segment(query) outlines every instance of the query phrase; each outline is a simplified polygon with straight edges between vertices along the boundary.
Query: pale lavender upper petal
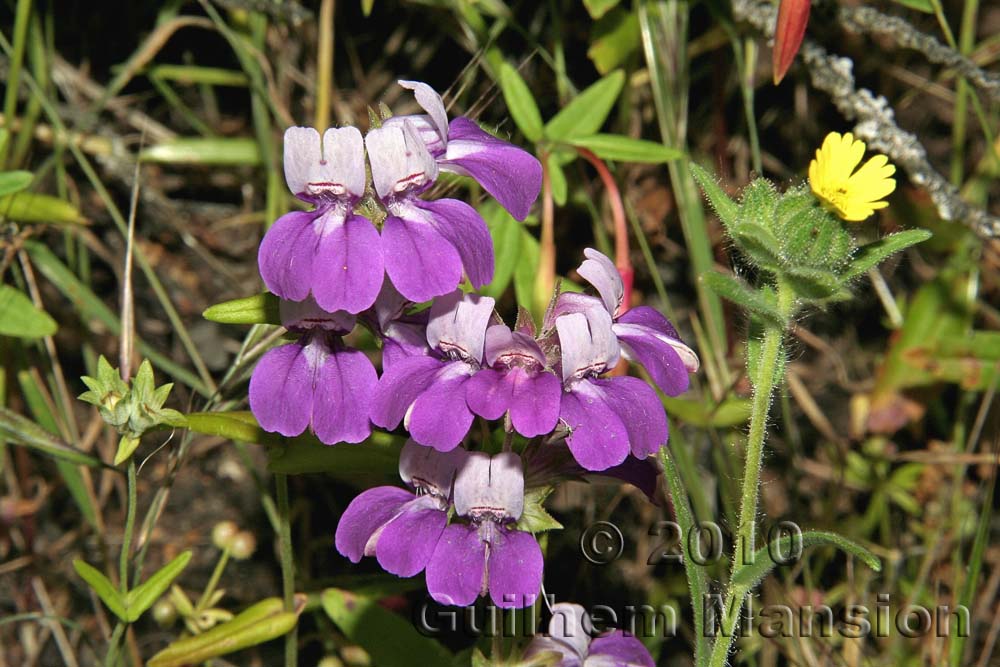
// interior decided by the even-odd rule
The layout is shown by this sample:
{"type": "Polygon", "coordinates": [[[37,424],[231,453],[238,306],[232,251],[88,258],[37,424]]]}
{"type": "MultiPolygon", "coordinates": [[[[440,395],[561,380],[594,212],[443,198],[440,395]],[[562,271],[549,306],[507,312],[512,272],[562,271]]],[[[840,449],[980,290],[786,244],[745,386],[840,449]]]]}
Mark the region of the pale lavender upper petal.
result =
{"type": "Polygon", "coordinates": [[[541,191],[542,171],[540,162],[529,153],[484,131],[474,121],[460,116],[451,121],[446,153],[439,161],[442,169],[472,177],[518,220],[524,220],[541,191]]]}
{"type": "Polygon", "coordinates": [[[519,456],[512,452],[505,452],[492,456],[484,452],[470,452],[456,476],[454,494],[455,509],[458,514],[475,518],[489,516],[496,520],[518,519],[523,511],[524,495],[524,482],[523,465],[519,456]]]}
{"type": "Polygon", "coordinates": [[[497,364],[510,365],[515,363],[525,366],[537,365],[542,368],[545,364],[545,357],[541,349],[532,336],[520,331],[514,332],[504,324],[496,324],[488,327],[486,334],[484,352],[484,361],[489,367],[497,364]]]}
{"type": "Polygon", "coordinates": [[[602,392],[589,381],[580,381],[573,384],[573,391],[563,392],[560,409],[560,419],[569,429],[566,442],[576,461],[586,470],[601,471],[622,463],[630,452],[628,431],[614,410],[606,403],[602,392]]]}
{"type": "Polygon", "coordinates": [[[425,490],[441,498],[449,498],[453,481],[459,467],[464,463],[467,453],[465,449],[457,448],[449,452],[441,452],[408,439],[400,452],[399,473],[402,480],[413,487],[425,490]]]}
{"type": "Polygon", "coordinates": [[[324,309],[330,311],[342,310],[356,314],[372,306],[382,286],[384,276],[383,253],[380,235],[370,221],[363,217],[351,214],[344,220],[339,220],[323,229],[313,260],[312,292],[318,304],[324,309]]]}
{"type": "Polygon", "coordinates": [[[377,193],[391,209],[391,201],[414,191],[419,191],[436,179],[438,171],[437,163],[428,151],[417,130],[411,122],[406,121],[399,125],[386,126],[370,130],[365,138],[372,174],[372,180],[377,193]]]}
{"type": "Polygon", "coordinates": [[[555,375],[547,371],[531,373],[519,368],[512,368],[507,375],[507,381],[513,385],[512,395],[509,408],[513,426],[517,432],[528,438],[549,433],[556,427],[560,411],[561,393],[561,383],[555,375]]]}
{"type": "Polygon", "coordinates": [[[550,667],[581,667],[583,658],[575,652],[573,648],[566,643],[554,637],[550,637],[542,635],[536,635],[531,641],[525,651],[524,658],[531,658],[546,653],[554,653],[560,656],[561,660],[550,667]]]}
{"type": "Polygon", "coordinates": [[[465,394],[465,384],[474,370],[467,364],[459,360],[445,365],[434,378],[427,388],[414,401],[406,415],[405,425],[414,441],[441,451],[448,451],[457,447],[468,432],[474,418],[466,403],[465,394]]]}
{"type": "Polygon", "coordinates": [[[629,442],[632,454],[640,459],[657,453],[668,440],[668,427],[666,415],[663,406],[654,390],[644,381],[638,378],[626,376],[592,380],[592,385],[602,392],[605,403],[616,413],[628,432],[629,442]]]}
{"type": "Polygon", "coordinates": [[[477,364],[482,361],[486,331],[495,306],[495,300],[489,297],[472,294],[464,294],[460,291],[454,291],[435,300],[430,309],[427,327],[427,340],[432,348],[436,348],[447,354],[454,354],[464,359],[474,360],[477,364]]]}
{"type": "Polygon", "coordinates": [[[433,119],[427,114],[411,114],[407,115],[395,115],[383,121],[382,127],[401,127],[406,123],[410,123],[414,128],[430,154],[436,159],[442,157],[445,152],[446,141],[441,135],[433,119]]]}
{"type": "Polygon", "coordinates": [[[251,409],[260,426],[266,431],[279,433],[289,437],[301,434],[309,425],[313,408],[313,369],[304,345],[300,342],[275,347],[264,354],[253,371],[249,386],[249,400],[251,409]]]}
{"type": "Polygon", "coordinates": [[[585,248],[584,253],[586,258],[578,269],[578,273],[596,288],[606,308],[612,317],[616,317],[624,297],[624,286],[619,272],[612,261],[606,256],[593,248],[585,248]]]}
{"type": "Polygon", "coordinates": [[[655,667],[654,661],[649,652],[638,638],[626,634],[618,630],[594,639],[590,645],[590,655],[586,662],[586,667],[650,667],[655,667]]]}
{"type": "Polygon", "coordinates": [[[397,83],[402,87],[413,91],[418,103],[427,113],[439,135],[441,141],[446,145],[448,141],[449,129],[446,110],[442,98],[432,87],[425,83],[416,81],[399,80],[397,83]]]}
{"type": "Polygon", "coordinates": [[[460,256],[464,270],[474,287],[478,288],[492,281],[494,272],[494,260],[493,243],[486,223],[475,209],[463,202],[453,199],[440,199],[432,201],[414,200],[412,204],[428,213],[429,223],[454,246],[460,256]]]}
{"type": "Polygon", "coordinates": [[[336,349],[327,356],[319,370],[313,393],[313,408],[312,427],[318,439],[327,444],[342,442],[358,443],[366,439],[371,433],[369,418],[372,400],[378,383],[378,378],[373,365],[363,352],[348,348],[336,349]]]}
{"type": "Polygon", "coordinates": [[[481,540],[474,526],[453,523],[445,529],[426,568],[426,580],[428,591],[432,598],[439,603],[466,607],[476,601],[482,590],[486,560],[486,543],[481,540]]]}
{"type": "Polygon", "coordinates": [[[292,193],[307,201],[317,201],[323,199],[356,199],[363,195],[365,186],[364,144],[360,132],[354,127],[335,128],[327,129],[322,138],[322,145],[317,129],[304,127],[291,127],[286,130],[284,140],[284,165],[286,181],[292,193]]]}
{"type": "Polygon", "coordinates": [[[606,307],[600,298],[590,295],[574,292],[560,292],[554,302],[544,315],[542,330],[551,330],[555,325],[555,321],[562,315],[574,313],[581,313],[585,314],[590,310],[594,309],[606,311],[606,307]]]}
{"type": "Polygon", "coordinates": [[[422,302],[452,291],[457,287],[462,277],[462,260],[454,245],[433,226],[422,220],[389,216],[385,221],[382,232],[382,245],[386,272],[393,285],[408,299],[415,302],[422,302]]]}
{"type": "Polygon", "coordinates": [[[592,629],[592,624],[583,606],[571,603],[558,603],[552,606],[552,617],[549,622],[548,631],[551,637],[562,641],[569,645],[580,658],[585,658],[588,653],[588,648],[592,638],[589,633],[592,629]]]}
{"type": "Polygon", "coordinates": [[[503,608],[520,608],[532,605],[540,592],[543,570],[543,556],[536,539],[531,533],[496,527],[493,531],[488,562],[488,586],[491,599],[496,606],[503,608]]]}
{"type": "Polygon", "coordinates": [[[432,555],[447,524],[447,512],[438,505],[438,500],[431,496],[422,496],[411,502],[394,518],[386,524],[378,538],[375,551],[378,562],[386,571],[401,577],[411,577],[424,570],[432,555]]]}
{"type": "Polygon", "coordinates": [[[382,360],[383,370],[387,370],[398,361],[409,356],[424,356],[430,354],[430,349],[426,342],[426,326],[414,323],[392,322],[382,333],[383,337],[382,360]]]}
{"type": "Polygon", "coordinates": [[[356,564],[366,555],[373,555],[368,545],[372,537],[409,502],[416,498],[413,494],[396,487],[385,486],[368,489],[353,499],[340,518],[335,535],[335,546],[340,553],[356,564]]]}
{"type": "Polygon", "coordinates": [[[496,420],[503,416],[509,409],[514,387],[512,382],[507,381],[507,375],[493,369],[487,368],[479,371],[471,377],[466,385],[466,400],[470,410],[475,414],[489,420],[496,420]]]}
{"type": "Polygon", "coordinates": [[[290,301],[282,299],[279,303],[279,312],[282,324],[287,329],[294,331],[305,331],[318,328],[343,335],[348,333],[354,328],[356,321],[355,315],[342,311],[329,312],[321,308],[311,295],[302,301],[290,301]]]}
{"type": "Polygon", "coordinates": [[[415,356],[401,359],[385,370],[374,392],[371,408],[371,419],[374,424],[389,430],[395,429],[404,418],[407,411],[420,394],[432,383],[437,372],[441,367],[441,362],[437,359],[426,356],[415,356]]]}
{"type": "Polygon", "coordinates": [[[610,314],[603,310],[591,309],[584,313],[573,313],[561,316],[556,319],[556,328],[558,333],[562,358],[562,374],[564,383],[590,375],[599,374],[616,365],[620,356],[620,348],[612,329],[612,322],[610,314]]]}
{"type": "Polygon", "coordinates": [[[281,216],[269,229],[262,240],[258,253],[258,265],[261,276],[268,290],[282,298],[293,301],[301,301],[309,295],[313,282],[313,260],[321,238],[312,224],[326,212],[318,209],[317,211],[295,211],[281,216]]]}

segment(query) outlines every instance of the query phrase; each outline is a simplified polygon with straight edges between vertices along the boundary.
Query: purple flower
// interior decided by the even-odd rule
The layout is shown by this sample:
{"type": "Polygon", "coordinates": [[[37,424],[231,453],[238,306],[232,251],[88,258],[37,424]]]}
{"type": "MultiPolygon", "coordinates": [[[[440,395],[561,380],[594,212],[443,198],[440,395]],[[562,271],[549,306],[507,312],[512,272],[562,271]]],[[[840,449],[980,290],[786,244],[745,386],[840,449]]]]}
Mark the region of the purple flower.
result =
{"type": "Polygon", "coordinates": [[[371,306],[379,292],[384,276],[382,245],[377,230],[367,219],[353,213],[354,205],[364,193],[366,183],[364,145],[360,132],[352,127],[326,130],[321,141],[319,132],[313,128],[293,127],[285,131],[284,148],[284,166],[287,185],[295,196],[316,206],[313,211],[295,211],[280,217],[268,231],[261,244],[258,257],[259,270],[267,288],[281,298],[292,301],[302,301],[311,295],[319,306],[328,312],[343,311],[357,313],[371,306]]]}
{"type": "Polygon", "coordinates": [[[598,376],[614,368],[620,358],[620,348],[612,327],[611,315],[602,308],[589,308],[584,311],[560,315],[555,321],[562,357],[563,392],[560,409],[560,419],[568,429],[566,441],[573,456],[582,467],[592,471],[604,470],[622,463],[631,451],[637,458],[644,458],[658,451],[668,438],[668,427],[663,407],[654,390],[641,379],[630,377],[599,378],[598,376]]]}
{"type": "Polygon", "coordinates": [[[528,658],[552,652],[561,657],[561,661],[554,663],[552,667],[656,667],[648,651],[636,637],[627,635],[621,631],[614,631],[593,639],[590,634],[593,630],[592,622],[581,605],[567,603],[553,604],[548,636],[540,635],[534,637],[526,650],[524,658],[528,658]]]}
{"type": "Polygon", "coordinates": [[[356,564],[364,556],[375,556],[383,569],[400,577],[414,576],[424,569],[433,554],[447,523],[447,513],[452,484],[456,471],[465,459],[466,453],[462,448],[443,453],[407,441],[402,450],[399,464],[400,478],[414,489],[415,494],[396,487],[378,487],[365,491],[353,500],[343,514],[336,530],[335,544],[338,551],[356,564]]]}
{"type": "Polygon", "coordinates": [[[455,199],[423,200],[417,196],[427,189],[437,177],[438,166],[421,139],[413,122],[406,120],[399,124],[387,125],[370,131],[365,138],[371,167],[374,187],[388,214],[383,224],[381,240],[387,275],[399,292],[411,301],[420,302],[451,292],[458,286],[464,270],[474,286],[479,287],[492,280],[494,268],[493,245],[487,226],[479,214],[468,204],[455,199]]]}
{"type": "Polygon", "coordinates": [[[693,350],[682,342],[673,326],[661,313],[647,306],[639,306],[620,314],[624,290],[620,274],[612,261],[598,251],[588,248],[585,252],[586,259],[578,269],[579,274],[594,286],[600,296],[599,300],[585,295],[566,293],[560,295],[555,311],[555,315],[573,312],[581,312],[601,305],[613,318],[612,328],[626,358],[643,366],[665,394],[675,396],[685,392],[689,385],[689,374],[698,371],[700,361],[693,350]]]}
{"type": "Polygon", "coordinates": [[[354,328],[355,316],[344,312],[329,313],[319,308],[315,301],[310,298],[301,302],[281,301],[281,316],[286,329],[303,334],[297,342],[276,347],[264,354],[254,370],[249,387],[249,400],[252,411],[262,429],[289,437],[299,435],[309,427],[323,443],[360,442],[370,435],[369,414],[372,396],[378,380],[374,367],[365,354],[345,346],[340,338],[354,328]]]}
{"type": "Polygon", "coordinates": [[[386,127],[411,122],[441,170],[472,177],[519,221],[525,218],[541,190],[542,170],[539,161],[527,152],[484,131],[471,119],[464,117],[455,118],[449,124],[442,97],[425,83],[412,81],[398,81],[399,85],[413,91],[418,102],[428,115],[392,117],[385,122],[386,127]]]}
{"type": "Polygon", "coordinates": [[[441,603],[462,606],[470,605],[481,595],[489,594],[494,604],[502,608],[524,607],[532,604],[540,591],[543,565],[541,549],[532,534],[514,529],[511,524],[519,518],[523,510],[524,496],[523,471],[520,458],[510,451],[492,457],[482,452],[471,452],[456,476],[454,498],[456,514],[470,519],[470,524],[453,523],[444,530],[426,570],[427,587],[432,598],[441,603]]]}
{"type": "Polygon", "coordinates": [[[486,332],[485,343],[484,368],[476,373],[466,384],[466,400],[471,411],[489,420],[498,419],[509,411],[513,428],[522,435],[529,438],[551,432],[557,424],[561,392],[561,384],[556,376],[546,368],[546,359],[540,347],[530,335],[519,331],[513,332],[503,324],[489,326],[486,332]]]}
{"type": "Polygon", "coordinates": [[[430,352],[426,339],[427,311],[410,316],[405,313],[407,307],[411,303],[397,291],[390,281],[385,281],[380,293],[371,309],[365,313],[365,320],[382,340],[382,360],[383,370],[387,370],[396,360],[410,356],[427,356],[430,352]]]}
{"type": "Polygon", "coordinates": [[[469,430],[474,417],[466,402],[466,384],[479,369],[483,358],[485,335],[494,307],[493,298],[464,294],[457,291],[436,299],[430,310],[426,332],[427,340],[432,350],[430,356],[413,356],[398,358],[385,370],[374,393],[371,410],[371,419],[377,426],[394,430],[405,418],[405,425],[414,441],[446,452],[458,446],[469,430]]]}

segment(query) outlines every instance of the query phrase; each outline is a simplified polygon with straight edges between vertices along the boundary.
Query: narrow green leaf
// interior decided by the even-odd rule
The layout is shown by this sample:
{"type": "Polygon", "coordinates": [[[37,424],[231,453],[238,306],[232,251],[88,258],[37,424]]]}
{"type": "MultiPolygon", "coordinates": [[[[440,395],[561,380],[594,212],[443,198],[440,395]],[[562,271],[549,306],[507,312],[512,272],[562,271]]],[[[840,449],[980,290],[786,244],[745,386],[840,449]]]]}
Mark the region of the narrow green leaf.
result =
{"type": "Polygon", "coordinates": [[[689,166],[692,174],[718,216],[726,227],[731,227],[735,224],[739,211],[739,207],[719,186],[713,175],[694,162],[690,162],[689,166]]]}
{"type": "Polygon", "coordinates": [[[627,65],[638,49],[641,42],[639,23],[636,12],[616,8],[597,21],[592,30],[592,41],[587,53],[598,72],[605,75],[617,67],[627,65]]]}
{"type": "Polygon", "coordinates": [[[712,271],[701,275],[701,280],[709,289],[719,296],[745,308],[751,312],[764,318],[776,325],[784,327],[784,320],[775,305],[771,304],[760,294],[738,279],[712,271]]]}
{"type": "Polygon", "coordinates": [[[287,634],[297,624],[297,612],[285,611],[282,600],[278,598],[268,598],[252,606],[232,619],[201,634],[176,641],[155,655],[147,662],[148,667],[181,667],[200,664],[220,656],[263,643],[287,634]]]}
{"type": "Polygon", "coordinates": [[[73,559],[73,566],[78,575],[88,584],[111,611],[121,620],[127,622],[127,613],[122,595],[113,585],[108,578],[95,568],[80,559],[73,559]]]}
{"type": "Polygon", "coordinates": [[[160,64],[149,67],[147,73],[150,77],[173,81],[185,85],[194,85],[201,84],[215,86],[246,87],[250,84],[247,76],[243,71],[209,67],[188,65],[160,64]]]}
{"type": "Polygon", "coordinates": [[[278,297],[268,292],[219,303],[209,307],[203,313],[204,318],[211,321],[228,324],[281,324],[278,297]]]}
{"type": "Polygon", "coordinates": [[[598,132],[603,125],[618,98],[625,81],[624,71],[617,70],[588,87],[572,100],[547,123],[544,129],[544,135],[549,139],[556,142],[567,141],[574,138],[590,136],[598,132]]]}
{"type": "Polygon", "coordinates": [[[480,207],[479,211],[486,222],[494,245],[495,265],[493,280],[479,290],[481,294],[495,298],[501,297],[511,282],[520,254],[523,225],[493,200],[480,207]]]}
{"type": "Polygon", "coordinates": [[[0,407],[0,438],[6,439],[15,444],[26,446],[58,459],[93,467],[98,467],[103,465],[101,461],[62,442],[46,430],[25,417],[6,408],[0,407]]]}
{"type": "Polygon", "coordinates": [[[113,461],[113,465],[118,466],[127,461],[137,449],[141,441],[139,437],[127,434],[121,436],[117,447],[115,456],[113,461]]]}
{"type": "Polygon", "coordinates": [[[878,557],[860,545],[836,533],[819,531],[807,531],[797,535],[783,536],[757,551],[751,563],[744,565],[733,574],[731,585],[750,589],[757,585],[765,576],[779,564],[774,558],[776,554],[782,557],[786,555],[795,555],[795,549],[800,546],[804,549],[813,546],[834,546],[849,554],[858,558],[874,571],[881,571],[881,563],[878,557]]]}
{"type": "Polygon", "coordinates": [[[850,280],[865,273],[890,256],[911,246],[929,239],[933,235],[929,231],[922,229],[915,229],[901,232],[887,236],[875,242],[863,246],[856,251],[842,277],[845,281],[850,280]]]}
{"type": "Polygon", "coordinates": [[[6,219],[22,223],[34,223],[59,225],[74,224],[85,224],[88,220],[71,204],[61,199],[48,195],[33,193],[22,192],[0,197],[0,216],[6,219]]]}
{"type": "Polygon", "coordinates": [[[188,550],[180,554],[151,576],[143,583],[130,591],[125,598],[125,603],[128,622],[134,622],[162,596],[176,577],[185,569],[192,556],[192,552],[188,550]]]}
{"type": "Polygon", "coordinates": [[[554,203],[558,206],[564,206],[568,198],[568,186],[565,173],[555,155],[549,155],[547,159],[547,165],[550,185],[554,203]]]}
{"type": "Polygon", "coordinates": [[[533,142],[537,142],[542,138],[543,124],[541,114],[530,90],[518,71],[505,61],[501,66],[499,74],[499,83],[508,109],[515,123],[527,139],[533,142]]]}
{"type": "Polygon", "coordinates": [[[782,269],[783,278],[801,297],[812,300],[822,300],[834,295],[842,288],[842,281],[836,274],[820,269],[790,266],[782,269]]]}
{"type": "Polygon", "coordinates": [[[663,397],[662,401],[668,414],[694,426],[705,428],[727,428],[745,423],[749,417],[751,408],[751,403],[749,399],[737,398],[729,398],[717,405],[710,402],[694,399],[663,397]]]}
{"type": "Polygon", "coordinates": [[[35,307],[30,298],[10,285],[0,285],[0,335],[24,338],[30,339],[53,335],[57,329],[56,322],[45,312],[35,307]]]}
{"type": "Polygon", "coordinates": [[[142,151],[139,156],[142,161],[159,163],[236,166],[257,166],[261,164],[261,157],[258,144],[254,139],[246,138],[180,138],[172,141],[152,146],[142,151]]]}
{"type": "Polygon", "coordinates": [[[591,136],[572,139],[567,143],[590,150],[601,159],[614,161],[653,164],[664,163],[682,158],[683,154],[680,150],[667,147],[661,143],[609,134],[596,134],[591,136]]]}
{"type": "Polygon", "coordinates": [[[361,0],[361,5],[363,14],[366,18],[369,17],[373,9],[374,4],[374,0],[361,0]]]}
{"type": "Polygon", "coordinates": [[[410,667],[414,665],[449,665],[454,657],[438,642],[417,632],[412,622],[378,605],[375,600],[340,589],[330,588],[322,593],[321,600],[324,611],[344,633],[348,639],[364,648],[372,658],[372,663],[381,667],[410,667]],[[386,641],[386,637],[391,637],[392,641],[386,641]]]}
{"type": "Polygon", "coordinates": [[[9,171],[5,172],[0,172],[0,196],[10,195],[21,191],[28,187],[33,180],[34,176],[31,172],[25,171],[9,171]]]}
{"type": "Polygon", "coordinates": [[[521,243],[521,251],[518,263],[515,269],[513,281],[514,281],[515,295],[517,303],[532,313],[536,321],[540,321],[540,314],[534,306],[534,290],[537,277],[540,254],[539,242],[526,229],[522,231],[521,243]]]}
{"type": "Polygon", "coordinates": [[[582,0],[585,6],[592,19],[596,20],[601,18],[603,16],[610,10],[618,5],[621,0],[582,0]]]}

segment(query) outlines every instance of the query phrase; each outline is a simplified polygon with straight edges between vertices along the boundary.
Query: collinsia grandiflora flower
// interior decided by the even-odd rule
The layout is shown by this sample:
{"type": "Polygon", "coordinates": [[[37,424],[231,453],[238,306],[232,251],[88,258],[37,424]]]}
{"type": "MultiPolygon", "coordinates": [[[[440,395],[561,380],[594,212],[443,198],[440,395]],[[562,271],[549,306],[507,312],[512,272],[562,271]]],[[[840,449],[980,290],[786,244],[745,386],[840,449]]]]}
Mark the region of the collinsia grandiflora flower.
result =
{"type": "Polygon", "coordinates": [[[356,316],[343,312],[327,313],[310,298],[300,302],[281,301],[280,308],[283,324],[291,332],[302,334],[298,341],[273,348],[264,354],[254,370],[249,387],[250,406],[262,429],[288,436],[298,436],[308,428],[324,443],[350,442],[359,443],[371,434],[369,419],[370,404],[378,379],[372,363],[363,352],[352,349],[343,344],[342,337],[354,328],[356,316]]]}
{"type": "Polygon", "coordinates": [[[294,196],[315,206],[313,211],[295,211],[280,217],[268,231],[261,244],[258,257],[260,273],[268,289],[283,299],[300,302],[311,295],[320,307],[331,312],[342,310],[355,314],[371,306],[380,290],[384,274],[382,249],[378,232],[369,220],[353,212],[354,206],[364,194],[366,183],[364,144],[360,132],[354,127],[327,129],[322,136],[314,128],[292,127],[285,132],[284,161],[286,183],[294,196]]]}
{"type": "Polygon", "coordinates": [[[540,591],[543,565],[541,549],[532,533],[517,530],[513,525],[521,515],[524,507],[524,476],[520,457],[511,451],[491,456],[483,452],[470,452],[455,478],[454,500],[456,515],[469,519],[469,523],[454,522],[445,529],[427,566],[426,575],[428,590],[432,598],[441,603],[465,606],[473,603],[479,596],[488,594],[495,605],[502,608],[522,607],[532,604],[540,591]]]}
{"type": "Polygon", "coordinates": [[[466,460],[466,450],[458,449],[444,453],[410,442],[402,448],[399,465],[400,478],[414,489],[413,493],[397,487],[386,486],[369,489],[355,498],[344,512],[336,530],[335,543],[338,551],[356,564],[364,556],[375,556],[383,569],[400,577],[411,577],[423,571],[434,552],[446,526],[452,485],[456,472],[466,460]]]}
{"type": "Polygon", "coordinates": [[[535,635],[525,652],[525,659],[550,653],[560,658],[559,662],[549,663],[554,667],[656,667],[649,652],[637,638],[626,634],[620,630],[612,631],[596,638],[592,637],[593,627],[591,620],[582,606],[569,603],[558,603],[553,605],[548,635],[535,635]]]}

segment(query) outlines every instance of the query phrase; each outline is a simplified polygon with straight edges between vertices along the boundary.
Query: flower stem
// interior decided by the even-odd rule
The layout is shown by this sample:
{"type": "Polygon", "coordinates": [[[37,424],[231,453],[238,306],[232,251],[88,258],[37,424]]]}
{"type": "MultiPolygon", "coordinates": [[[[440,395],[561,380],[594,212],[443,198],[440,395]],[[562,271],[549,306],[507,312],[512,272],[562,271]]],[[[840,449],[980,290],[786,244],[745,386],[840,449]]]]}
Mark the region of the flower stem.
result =
{"type": "MultiPolygon", "coordinates": [[[[134,525],[137,501],[136,480],[136,466],[134,457],[129,457],[127,472],[127,495],[126,518],[119,560],[119,585],[123,596],[128,594],[128,568],[134,525]]],[[[119,647],[128,625],[123,621],[118,621],[111,636],[105,660],[106,667],[113,667],[119,662],[119,647]]]]}
{"type": "MultiPolygon", "coordinates": [[[[279,529],[279,555],[282,574],[283,594],[286,611],[294,611],[294,559],[291,542],[290,515],[287,474],[276,474],[276,498],[278,507],[279,529]]],[[[294,626],[291,631],[285,635],[285,667],[297,667],[297,630],[294,626]]]]}
{"type": "MultiPolygon", "coordinates": [[[[755,526],[757,515],[760,478],[768,416],[783,348],[784,327],[771,323],[764,323],[764,334],[759,355],[750,378],[753,388],[753,395],[740,504],[740,513],[730,579],[731,583],[737,570],[753,562],[755,548],[755,526]]],[[[736,635],[735,631],[749,587],[731,584],[722,611],[722,631],[713,644],[709,662],[710,667],[725,667],[729,652],[736,635]]],[[[794,290],[779,281],[777,286],[778,308],[785,321],[790,319],[796,306],[794,290]]]]}

